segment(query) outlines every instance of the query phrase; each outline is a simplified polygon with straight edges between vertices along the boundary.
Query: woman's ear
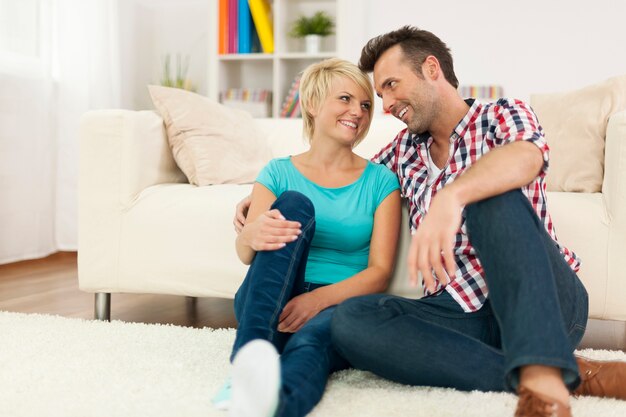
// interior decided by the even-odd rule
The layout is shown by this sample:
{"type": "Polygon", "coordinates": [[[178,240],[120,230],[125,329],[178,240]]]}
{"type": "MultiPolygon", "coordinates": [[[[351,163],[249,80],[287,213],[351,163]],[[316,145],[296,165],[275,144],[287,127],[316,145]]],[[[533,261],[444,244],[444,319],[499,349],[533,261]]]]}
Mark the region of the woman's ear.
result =
{"type": "Polygon", "coordinates": [[[319,112],[318,106],[314,105],[311,105],[314,103],[309,103],[310,105],[308,110],[307,110],[310,115],[314,118],[317,117],[317,116],[319,112]]]}

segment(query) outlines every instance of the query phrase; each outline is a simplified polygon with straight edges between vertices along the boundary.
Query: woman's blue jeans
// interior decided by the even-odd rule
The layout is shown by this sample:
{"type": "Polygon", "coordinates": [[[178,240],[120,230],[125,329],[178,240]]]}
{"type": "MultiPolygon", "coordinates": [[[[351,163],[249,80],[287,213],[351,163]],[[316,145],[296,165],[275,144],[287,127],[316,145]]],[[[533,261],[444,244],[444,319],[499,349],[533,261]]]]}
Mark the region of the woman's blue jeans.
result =
{"type": "Polygon", "coordinates": [[[315,232],[315,214],[313,205],[307,197],[297,192],[289,191],[284,193],[272,204],[287,219],[300,222],[302,232],[298,239],[279,250],[257,252],[244,281],[235,296],[235,311],[238,327],[231,360],[242,346],[255,339],[263,339],[272,343],[281,355],[281,388],[276,416],[305,416],[321,399],[330,373],[348,367],[347,362],[338,355],[331,343],[330,326],[332,313],[335,307],[325,309],[312,318],[296,334],[282,333],[277,330],[279,316],[287,302],[296,296],[321,286],[305,282],[304,275],[310,244],[315,232]]]}
{"type": "Polygon", "coordinates": [[[584,334],[588,312],[587,293],[579,279],[567,264],[522,192],[516,190],[469,205],[466,209],[466,223],[470,240],[477,252],[484,270],[490,298],[481,309],[472,313],[465,313],[454,299],[445,291],[438,295],[415,300],[388,295],[371,295],[348,300],[337,307],[332,322],[332,335],[336,348],[353,366],[404,384],[449,387],[464,390],[499,391],[515,391],[519,382],[519,367],[533,364],[561,368],[564,381],[571,390],[579,384],[578,368],[572,353],[584,334]]]}

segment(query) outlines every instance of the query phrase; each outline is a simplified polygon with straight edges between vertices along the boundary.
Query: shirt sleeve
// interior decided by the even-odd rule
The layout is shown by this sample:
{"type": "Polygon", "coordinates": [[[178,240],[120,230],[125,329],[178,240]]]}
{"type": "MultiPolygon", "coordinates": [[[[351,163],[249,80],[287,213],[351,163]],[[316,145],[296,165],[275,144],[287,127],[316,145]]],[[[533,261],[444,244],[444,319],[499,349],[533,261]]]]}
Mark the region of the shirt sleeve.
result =
{"type": "Polygon", "coordinates": [[[259,173],[255,181],[261,184],[267,188],[278,198],[281,194],[281,188],[282,178],[278,171],[278,165],[275,160],[271,160],[259,173]]]}
{"type": "Polygon", "coordinates": [[[544,178],[547,173],[549,164],[549,148],[542,128],[539,123],[536,115],[529,105],[519,100],[507,101],[509,100],[500,100],[496,103],[499,107],[495,121],[495,145],[499,146],[518,141],[527,141],[532,143],[538,147],[542,153],[544,163],[540,176],[544,178]]]}
{"type": "Polygon", "coordinates": [[[376,194],[376,208],[383,202],[386,197],[394,191],[400,188],[397,176],[389,170],[379,166],[379,173],[377,176],[378,191],[376,194]]]}
{"type": "Polygon", "coordinates": [[[402,136],[402,131],[388,144],[379,151],[371,160],[374,163],[387,166],[388,169],[394,172],[397,172],[398,161],[397,160],[397,153],[398,145],[402,136]]]}

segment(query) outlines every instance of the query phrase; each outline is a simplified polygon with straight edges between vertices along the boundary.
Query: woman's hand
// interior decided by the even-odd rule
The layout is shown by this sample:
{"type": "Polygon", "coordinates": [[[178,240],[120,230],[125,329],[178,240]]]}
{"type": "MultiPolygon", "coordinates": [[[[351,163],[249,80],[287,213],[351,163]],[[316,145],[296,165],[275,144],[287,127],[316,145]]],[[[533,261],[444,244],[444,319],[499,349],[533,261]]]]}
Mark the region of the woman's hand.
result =
{"type": "Polygon", "coordinates": [[[290,333],[295,333],[309,320],[319,313],[323,308],[318,296],[314,291],[304,293],[290,300],[285,306],[279,318],[278,330],[281,332],[290,333]]]}
{"type": "Polygon", "coordinates": [[[285,246],[286,244],[296,240],[301,233],[301,226],[299,222],[285,220],[279,210],[273,209],[263,213],[254,221],[245,226],[245,232],[242,237],[248,245],[255,251],[266,251],[277,250],[285,246]]]}

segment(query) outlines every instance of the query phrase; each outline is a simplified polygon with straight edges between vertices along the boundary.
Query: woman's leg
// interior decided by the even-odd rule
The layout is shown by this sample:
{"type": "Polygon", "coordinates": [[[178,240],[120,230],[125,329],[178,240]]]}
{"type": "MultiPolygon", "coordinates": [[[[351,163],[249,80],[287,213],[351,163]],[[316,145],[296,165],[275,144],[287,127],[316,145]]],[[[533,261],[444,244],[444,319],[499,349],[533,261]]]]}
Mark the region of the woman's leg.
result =
{"type": "Polygon", "coordinates": [[[267,340],[275,346],[280,353],[288,335],[277,331],[278,319],[283,308],[292,297],[302,291],[304,272],[311,240],[315,231],[315,214],[313,205],[307,197],[297,192],[289,191],[282,194],[272,205],[272,209],[278,209],[285,218],[300,222],[302,232],[298,239],[279,250],[258,252],[248,271],[245,279],[235,297],[235,313],[238,323],[237,333],[231,356],[231,362],[239,349],[247,343],[255,339],[267,340]]]}
{"type": "Polygon", "coordinates": [[[330,325],[332,315],[335,307],[331,307],[324,310],[310,320],[297,332],[290,338],[281,356],[281,388],[279,396],[279,404],[275,417],[301,417],[309,413],[320,400],[324,392],[328,377],[331,373],[348,367],[348,363],[337,352],[331,342],[330,325]]]}

